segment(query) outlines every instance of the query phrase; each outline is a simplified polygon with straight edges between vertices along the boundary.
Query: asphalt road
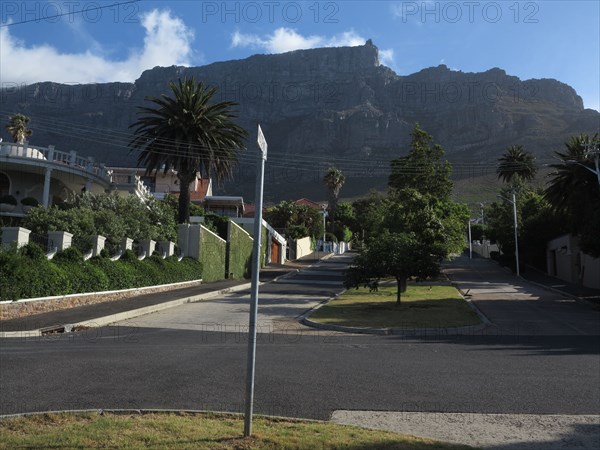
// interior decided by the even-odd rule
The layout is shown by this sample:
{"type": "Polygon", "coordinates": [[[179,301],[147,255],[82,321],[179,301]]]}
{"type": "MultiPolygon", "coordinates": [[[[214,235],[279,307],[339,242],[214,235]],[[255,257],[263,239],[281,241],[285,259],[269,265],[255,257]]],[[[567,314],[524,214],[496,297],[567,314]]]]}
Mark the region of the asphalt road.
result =
{"type": "MultiPolygon", "coordinates": [[[[330,270],[328,276],[306,273],[260,289],[266,300],[260,311],[282,326],[265,326],[258,338],[255,409],[256,413],[323,419],[328,419],[334,410],[360,410],[524,414],[600,414],[600,336],[572,331],[569,335],[528,334],[526,329],[506,327],[494,334],[454,336],[354,336],[303,328],[290,319],[339,289],[340,265],[334,260],[312,270],[330,270]]],[[[171,324],[152,323],[154,315],[136,319],[136,323],[88,330],[75,334],[23,339],[0,340],[0,414],[67,409],[112,408],[166,408],[243,412],[246,354],[246,326],[242,319],[247,302],[241,295],[220,302],[230,314],[212,304],[213,316],[205,323],[190,320],[198,311],[176,308],[171,311],[171,324]]]]}

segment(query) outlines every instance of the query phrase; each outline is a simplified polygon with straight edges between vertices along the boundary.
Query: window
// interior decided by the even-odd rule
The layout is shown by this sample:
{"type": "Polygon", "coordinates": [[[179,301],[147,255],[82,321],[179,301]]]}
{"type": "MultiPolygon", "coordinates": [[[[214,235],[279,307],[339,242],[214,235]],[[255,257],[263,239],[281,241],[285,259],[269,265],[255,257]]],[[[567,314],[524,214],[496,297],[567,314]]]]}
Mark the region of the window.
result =
{"type": "Polygon", "coordinates": [[[0,196],[6,195],[10,194],[10,180],[6,174],[2,173],[0,173],[0,196]]]}

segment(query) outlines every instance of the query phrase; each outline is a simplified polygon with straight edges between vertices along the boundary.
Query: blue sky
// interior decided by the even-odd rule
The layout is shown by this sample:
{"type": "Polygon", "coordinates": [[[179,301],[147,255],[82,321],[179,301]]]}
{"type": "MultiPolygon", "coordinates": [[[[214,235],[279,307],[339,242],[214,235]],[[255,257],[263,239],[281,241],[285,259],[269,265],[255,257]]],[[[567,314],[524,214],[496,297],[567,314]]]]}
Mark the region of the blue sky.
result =
{"type": "Polygon", "coordinates": [[[370,37],[379,48],[381,61],[402,76],[443,63],[454,70],[477,72],[499,67],[522,79],[539,78],[554,78],[573,86],[582,97],[586,108],[600,109],[600,4],[597,0],[577,1],[364,1],[321,1],[299,2],[276,1],[238,2],[204,1],[143,1],[117,4],[120,1],[3,1],[0,5],[0,81],[3,86],[40,81],[75,83],[118,81],[134,81],[144,70],[159,65],[201,65],[217,61],[244,58],[256,53],[277,53],[302,48],[363,44],[370,37]]]}

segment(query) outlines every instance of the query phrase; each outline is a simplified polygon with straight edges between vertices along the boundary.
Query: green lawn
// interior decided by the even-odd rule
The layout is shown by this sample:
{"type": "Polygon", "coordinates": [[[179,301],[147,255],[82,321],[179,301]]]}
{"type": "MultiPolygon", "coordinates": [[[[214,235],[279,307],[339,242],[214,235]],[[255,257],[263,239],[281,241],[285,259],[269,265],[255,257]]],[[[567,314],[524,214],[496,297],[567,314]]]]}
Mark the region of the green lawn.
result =
{"type": "Polygon", "coordinates": [[[309,319],[316,322],[355,327],[376,328],[442,328],[474,325],[481,324],[478,316],[467,304],[454,287],[450,286],[430,286],[409,284],[406,292],[402,294],[400,307],[396,303],[396,286],[390,286],[380,287],[378,292],[370,292],[365,288],[348,290],[344,294],[325,305],[312,314],[309,319]]]}
{"type": "Polygon", "coordinates": [[[469,449],[473,447],[448,444],[387,432],[370,430],[321,422],[259,418],[255,418],[253,437],[243,438],[243,420],[242,416],[211,414],[176,414],[172,413],[135,415],[90,414],[47,414],[0,420],[0,449],[31,448],[127,448],[180,449],[341,449],[381,450],[390,449],[419,450],[452,449],[469,449]]]}

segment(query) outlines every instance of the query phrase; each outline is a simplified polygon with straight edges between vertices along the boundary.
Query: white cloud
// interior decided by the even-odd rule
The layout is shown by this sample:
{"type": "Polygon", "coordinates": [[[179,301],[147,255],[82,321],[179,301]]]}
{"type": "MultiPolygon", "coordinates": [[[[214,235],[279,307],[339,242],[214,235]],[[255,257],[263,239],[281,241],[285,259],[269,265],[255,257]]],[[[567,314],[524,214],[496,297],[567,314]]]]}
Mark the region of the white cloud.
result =
{"type": "Polygon", "coordinates": [[[379,55],[380,63],[389,67],[393,67],[394,65],[394,51],[391,47],[390,49],[387,49],[379,50],[379,55]]]}
{"type": "Polygon", "coordinates": [[[280,27],[271,34],[261,36],[254,34],[245,34],[237,31],[231,35],[231,47],[242,47],[265,50],[270,53],[280,53],[300,49],[309,49],[319,47],[357,46],[365,43],[366,39],[351,30],[334,36],[328,37],[316,35],[306,36],[301,35],[295,30],[290,28],[280,27]]]}
{"type": "Polygon", "coordinates": [[[8,27],[0,27],[0,70],[3,82],[30,83],[44,81],[79,83],[119,81],[133,81],[138,78],[142,71],[156,66],[189,65],[192,52],[191,43],[195,35],[179,18],[175,17],[167,10],[162,11],[155,9],[141,16],[141,23],[145,30],[145,35],[143,48],[130,50],[129,55],[126,60],[114,61],[101,55],[101,50],[94,45],[94,51],[88,50],[82,53],[62,53],[55,47],[45,44],[31,47],[27,47],[26,43],[11,36],[8,27]]]}

